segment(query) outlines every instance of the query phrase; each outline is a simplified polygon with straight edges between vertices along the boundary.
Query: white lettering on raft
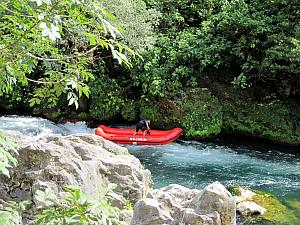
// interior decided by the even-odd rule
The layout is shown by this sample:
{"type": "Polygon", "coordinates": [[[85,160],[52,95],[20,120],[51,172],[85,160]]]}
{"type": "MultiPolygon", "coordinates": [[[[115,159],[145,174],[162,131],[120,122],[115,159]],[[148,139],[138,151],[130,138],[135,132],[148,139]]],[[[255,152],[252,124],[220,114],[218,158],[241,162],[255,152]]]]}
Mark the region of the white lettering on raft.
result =
{"type": "Polygon", "coordinates": [[[149,139],[145,138],[129,138],[130,141],[146,141],[149,139]]]}

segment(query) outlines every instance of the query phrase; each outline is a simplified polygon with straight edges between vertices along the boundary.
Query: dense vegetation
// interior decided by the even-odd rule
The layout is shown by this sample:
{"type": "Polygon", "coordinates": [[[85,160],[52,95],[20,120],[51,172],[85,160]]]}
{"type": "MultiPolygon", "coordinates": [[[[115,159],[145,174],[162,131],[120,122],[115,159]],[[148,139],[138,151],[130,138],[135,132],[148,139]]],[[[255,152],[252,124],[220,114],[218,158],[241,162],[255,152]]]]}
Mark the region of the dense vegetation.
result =
{"type": "Polygon", "coordinates": [[[21,108],[44,115],[55,120],[71,113],[79,119],[93,119],[97,122],[120,120],[132,122],[142,117],[152,118],[154,128],[180,125],[188,137],[199,138],[215,136],[221,132],[238,133],[263,137],[284,143],[300,143],[300,109],[299,105],[300,89],[300,44],[299,5],[296,0],[255,1],[239,0],[215,0],[193,1],[182,0],[96,1],[37,1],[16,0],[2,2],[0,6],[1,58],[0,63],[2,104],[6,110],[21,108]],[[66,105],[76,103],[76,107],[66,105]],[[141,55],[143,59],[134,56],[141,55]]]}

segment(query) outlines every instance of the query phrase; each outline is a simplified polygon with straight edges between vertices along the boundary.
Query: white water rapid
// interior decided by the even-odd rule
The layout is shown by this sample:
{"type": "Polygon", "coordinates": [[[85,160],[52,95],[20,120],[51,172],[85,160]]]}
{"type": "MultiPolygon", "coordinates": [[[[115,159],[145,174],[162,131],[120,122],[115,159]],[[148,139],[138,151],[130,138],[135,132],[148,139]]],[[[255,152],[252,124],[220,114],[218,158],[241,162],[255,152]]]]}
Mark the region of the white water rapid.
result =
{"type": "Polygon", "coordinates": [[[5,130],[9,130],[18,131],[25,135],[31,136],[37,138],[50,134],[54,134],[69,135],[77,133],[94,133],[94,129],[88,128],[85,122],[70,123],[62,124],[56,124],[48,120],[42,118],[26,116],[0,116],[0,129],[5,130]]]}

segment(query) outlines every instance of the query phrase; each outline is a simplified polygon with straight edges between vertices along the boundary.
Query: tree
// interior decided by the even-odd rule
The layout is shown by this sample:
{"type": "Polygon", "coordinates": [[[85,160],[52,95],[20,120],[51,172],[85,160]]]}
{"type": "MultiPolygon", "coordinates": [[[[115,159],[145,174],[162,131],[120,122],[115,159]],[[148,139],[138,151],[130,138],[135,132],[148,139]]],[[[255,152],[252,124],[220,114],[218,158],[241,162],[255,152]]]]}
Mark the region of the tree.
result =
{"type": "Polygon", "coordinates": [[[120,42],[122,35],[112,24],[117,19],[103,7],[103,2],[98,0],[15,0],[5,0],[0,2],[0,96],[4,94],[13,91],[13,86],[26,85],[31,81],[37,85],[31,100],[31,105],[39,104],[44,100],[51,106],[55,106],[61,94],[66,94],[70,104],[74,104],[78,107],[78,98],[83,94],[89,97],[89,90],[85,83],[94,77],[89,67],[97,58],[97,52],[102,51],[110,52],[110,56],[116,59],[120,64],[123,63],[130,67],[129,57],[134,57],[138,55],[125,45],[120,42]]]}

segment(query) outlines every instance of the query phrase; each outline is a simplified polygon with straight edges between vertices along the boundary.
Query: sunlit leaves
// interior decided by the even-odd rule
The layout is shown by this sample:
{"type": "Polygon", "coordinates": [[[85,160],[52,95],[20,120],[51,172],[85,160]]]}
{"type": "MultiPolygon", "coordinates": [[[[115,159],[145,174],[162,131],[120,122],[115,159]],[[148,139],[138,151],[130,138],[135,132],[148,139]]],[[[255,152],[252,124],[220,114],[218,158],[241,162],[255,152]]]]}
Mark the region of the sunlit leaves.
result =
{"type": "Polygon", "coordinates": [[[21,222],[21,218],[18,212],[12,208],[8,207],[5,208],[6,211],[0,211],[0,224],[3,225],[19,225],[21,222]]]}
{"type": "Polygon", "coordinates": [[[51,206],[57,203],[57,197],[52,189],[48,188],[47,187],[45,191],[38,190],[36,191],[35,200],[39,202],[39,204],[38,208],[41,208],[51,206]]]}
{"type": "Polygon", "coordinates": [[[8,169],[12,167],[17,165],[17,159],[13,156],[19,153],[17,151],[19,146],[14,142],[12,138],[5,136],[0,132],[0,172],[8,177],[10,177],[8,169]]]}
{"type": "Polygon", "coordinates": [[[40,6],[44,3],[48,5],[51,5],[51,0],[32,0],[30,1],[36,2],[37,6],[40,6]]]}
{"type": "Polygon", "coordinates": [[[31,203],[32,202],[28,200],[22,201],[18,203],[11,201],[6,202],[6,201],[1,200],[0,209],[0,224],[3,225],[18,225],[22,224],[22,221],[21,212],[25,210],[31,203]]]}
{"type": "Polygon", "coordinates": [[[43,37],[48,36],[52,41],[56,41],[54,40],[61,38],[61,36],[59,32],[57,31],[59,31],[59,27],[51,23],[50,27],[49,28],[45,22],[44,22],[40,24],[40,28],[42,29],[42,35],[43,37]]]}
{"type": "Polygon", "coordinates": [[[101,192],[97,198],[84,194],[79,188],[73,187],[65,187],[65,195],[61,198],[55,196],[52,190],[48,188],[43,192],[39,190],[36,197],[44,203],[40,209],[39,213],[37,215],[37,219],[36,221],[38,225],[60,224],[121,224],[126,225],[127,223],[119,220],[119,209],[111,205],[111,201],[117,196],[112,190],[108,189],[102,193],[101,192]]]}
{"type": "Polygon", "coordinates": [[[244,88],[250,87],[250,84],[247,83],[247,78],[242,72],[239,76],[235,77],[233,81],[231,82],[235,87],[239,87],[244,88]]]}

